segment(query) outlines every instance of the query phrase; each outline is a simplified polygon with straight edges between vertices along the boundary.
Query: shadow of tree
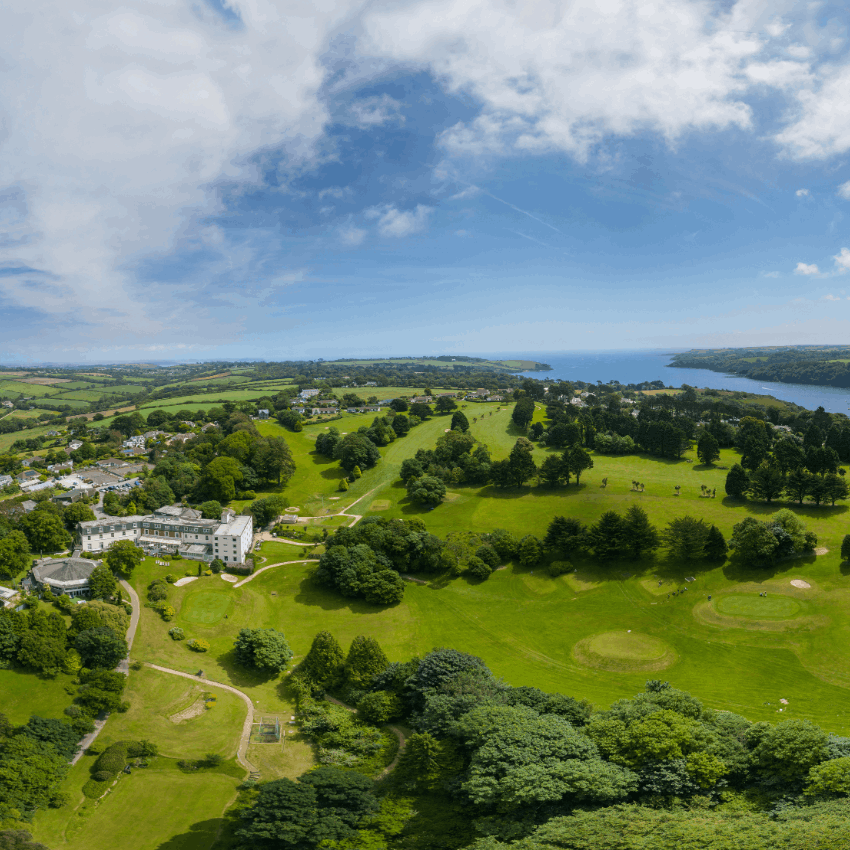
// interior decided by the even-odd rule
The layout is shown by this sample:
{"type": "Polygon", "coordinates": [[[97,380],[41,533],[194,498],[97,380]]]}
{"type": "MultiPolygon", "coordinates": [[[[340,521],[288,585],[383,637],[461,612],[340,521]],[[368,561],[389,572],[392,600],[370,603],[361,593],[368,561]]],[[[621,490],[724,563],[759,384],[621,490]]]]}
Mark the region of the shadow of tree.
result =
{"type": "Polygon", "coordinates": [[[158,845],[156,850],[196,850],[200,847],[210,847],[217,843],[217,838],[228,820],[232,820],[230,832],[234,832],[238,825],[238,820],[226,817],[207,820],[191,825],[188,832],[177,835],[158,845]]]}

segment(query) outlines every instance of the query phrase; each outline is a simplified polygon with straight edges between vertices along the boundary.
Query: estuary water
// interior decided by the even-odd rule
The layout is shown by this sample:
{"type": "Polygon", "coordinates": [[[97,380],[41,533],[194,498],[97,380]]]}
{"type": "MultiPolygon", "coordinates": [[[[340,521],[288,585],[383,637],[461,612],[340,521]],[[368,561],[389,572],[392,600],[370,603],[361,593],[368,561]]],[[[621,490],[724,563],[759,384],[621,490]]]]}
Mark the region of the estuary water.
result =
{"type": "Polygon", "coordinates": [[[748,378],[702,369],[667,367],[676,351],[666,350],[541,352],[481,355],[501,359],[520,358],[549,363],[553,371],[519,373],[538,379],[578,380],[590,383],[617,380],[624,384],[660,380],[667,386],[677,387],[686,384],[702,388],[743,391],[765,395],[792,402],[811,410],[821,406],[828,412],[850,414],[850,389],[818,386],[756,381],[748,378]]]}

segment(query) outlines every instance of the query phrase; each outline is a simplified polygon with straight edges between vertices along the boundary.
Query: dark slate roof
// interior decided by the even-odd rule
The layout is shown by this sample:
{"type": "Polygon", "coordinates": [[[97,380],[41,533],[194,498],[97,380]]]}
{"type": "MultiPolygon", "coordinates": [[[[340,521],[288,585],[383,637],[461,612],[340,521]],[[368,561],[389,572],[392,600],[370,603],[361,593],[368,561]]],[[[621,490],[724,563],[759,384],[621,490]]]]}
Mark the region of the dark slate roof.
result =
{"type": "Polygon", "coordinates": [[[33,573],[36,579],[42,582],[48,580],[64,582],[87,580],[99,562],[73,557],[63,559],[45,559],[37,563],[33,568],[33,573]]]}

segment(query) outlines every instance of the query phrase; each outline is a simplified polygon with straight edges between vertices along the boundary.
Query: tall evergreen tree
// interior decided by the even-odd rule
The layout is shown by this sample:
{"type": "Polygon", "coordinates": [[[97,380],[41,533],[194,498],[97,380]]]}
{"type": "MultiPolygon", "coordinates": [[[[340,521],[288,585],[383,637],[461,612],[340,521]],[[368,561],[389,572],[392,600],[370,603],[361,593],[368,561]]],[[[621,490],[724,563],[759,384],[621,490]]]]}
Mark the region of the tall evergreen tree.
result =
{"type": "Polygon", "coordinates": [[[720,450],[718,441],[711,433],[705,432],[700,438],[697,445],[697,455],[701,463],[707,465],[713,464],[720,456],[720,450]]]}
{"type": "Polygon", "coordinates": [[[641,506],[634,504],[627,510],[623,521],[625,545],[626,550],[636,559],[652,552],[660,546],[660,538],[655,526],[650,523],[647,513],[641,506]]]}
{"type": "Polygon", "coordinates": [[[727,475],[725,485],[725,490],[728,496],[738,499],[744,498],[746,493],[749,488],[749,478],[746,471],[741,464],[734,464],[727,475]]]}
{"type": "Polygon", "coordinates": [[[727,544],[720,530],[714,525],[712,525],[706,537],[704,548],[704,554],[706,558],[712,561],[720,561],[725,559],[728,549],[727,544]]]}
{"type": "Polygon", "coordinates": [[[322,690],[330,686],[340,677],[345,661],[344,654],[339,644],[333,635],[327,631],[321,631],[316,635],[308,652],[298,669],[298,674],[302,676],[322,690]]]}
{"type": "Polygon", "coordinates": [[[588,537],[596,557],[602,560],[607,560],[622,556],[626,549],[626,532],[624,520],[619,514],[613,511],[606,511],[600,518],[589,530],[588,537]]]}
{"type": "Polygon", "coordinates": [[[373,678],[389,666],[389,662],[377,641],[373,637],[357,636],[353,640],[344,665],[344,676],[347,684],[360,688],[368,687],[373,678]]]}

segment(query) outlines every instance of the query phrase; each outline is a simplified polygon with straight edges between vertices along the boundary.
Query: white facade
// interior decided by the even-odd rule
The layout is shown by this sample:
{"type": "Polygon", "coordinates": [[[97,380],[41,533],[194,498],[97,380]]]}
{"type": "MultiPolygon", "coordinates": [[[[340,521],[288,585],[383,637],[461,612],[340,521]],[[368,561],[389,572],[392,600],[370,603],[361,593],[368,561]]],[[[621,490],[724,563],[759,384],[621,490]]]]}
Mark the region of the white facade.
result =
{"type": "Polygon", "coordinates": [[[237,516],[231,509],[225,509],[219,519],[203,519],[198,511],[189,508],[166,506],[146,516],[112,517],[79,523],[77,533],[79,543],[86,551],[95,552],[107,549],[117,540],[132,540],[140,547],[150,552],[178,552],[186,558],[210,562],[216,557],[228,564],[242,564],[250,552],[253,539],[253,518],[249,516],[237,516]]]}

